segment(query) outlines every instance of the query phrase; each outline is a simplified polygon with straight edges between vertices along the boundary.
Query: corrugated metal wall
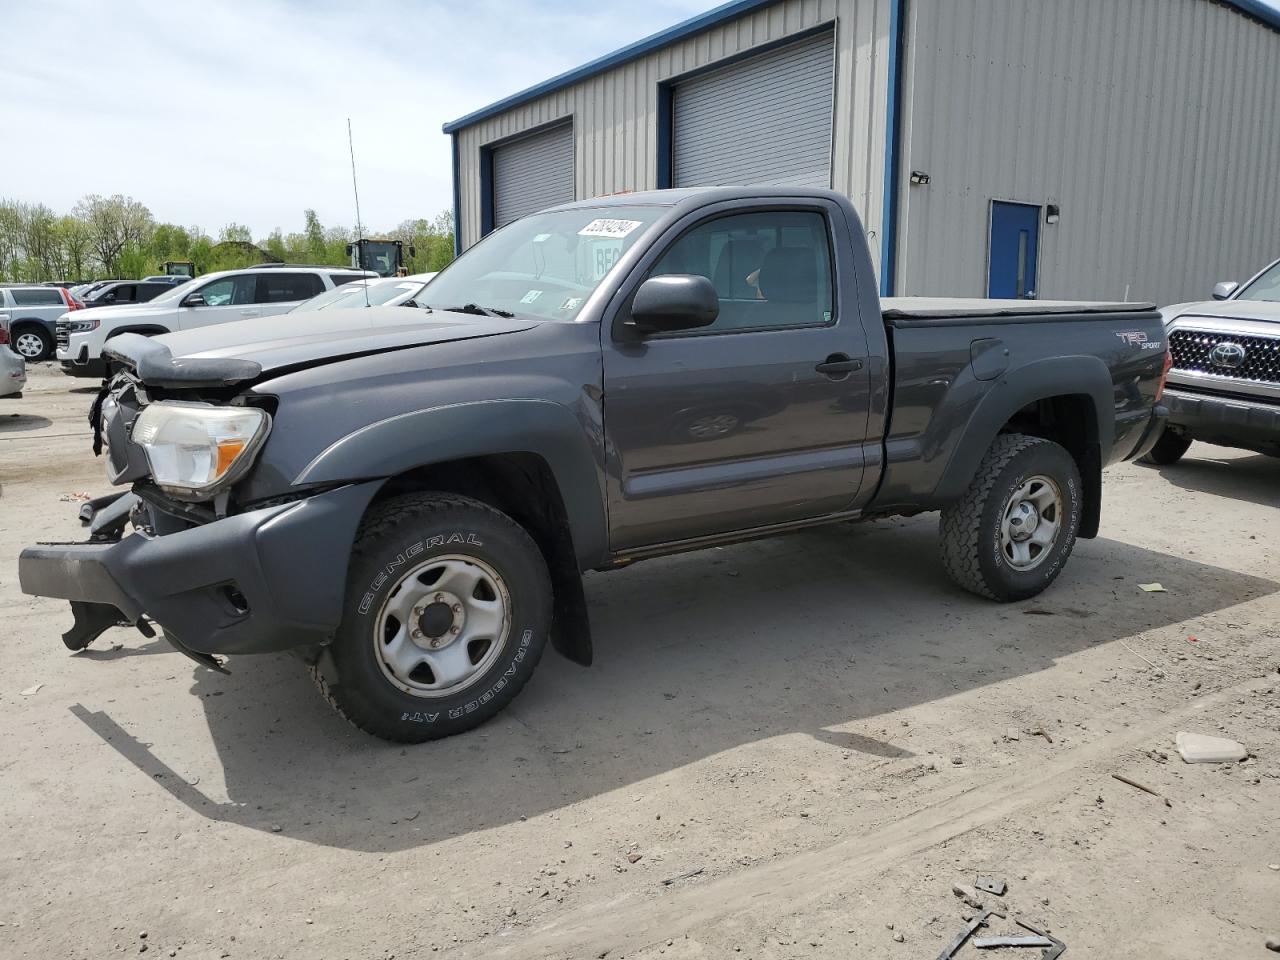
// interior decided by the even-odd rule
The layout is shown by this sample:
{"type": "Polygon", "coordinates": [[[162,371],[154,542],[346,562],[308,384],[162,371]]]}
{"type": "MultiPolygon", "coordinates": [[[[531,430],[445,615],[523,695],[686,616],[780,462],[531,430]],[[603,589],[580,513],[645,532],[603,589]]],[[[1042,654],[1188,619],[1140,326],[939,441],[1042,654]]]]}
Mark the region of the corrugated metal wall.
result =
{"type": "Polygon", "coordinates": [[[988,203],[992,198],[1061,205],[1061,223],[1041,226],[1040,295],[1044,298],[1140,299],[1164,303],[1207,298],[1216,279],[1243,279],[1280,250],[1280,34],[1208,0],[910,0],[906,52],[898,293],[981,296],[985,289],[988,203]],[[911,187],[904,174],[912,169],[928,172],[931,184],[911,187]]]}
{"type": "Polygon", "coordinates": [[[877,255],[882,202],[890,0],[782,0],[759,10],[458,131],[460,202],[459,230],[464,248],[480,238],[480,147],[561,118],[573,117],[575,133],[575,173],[577,198],[656,187],[658,83],[829,22],[836,22],[835,129],[831,185],[852,196],[872,236],[873,254],[877,255]]]}

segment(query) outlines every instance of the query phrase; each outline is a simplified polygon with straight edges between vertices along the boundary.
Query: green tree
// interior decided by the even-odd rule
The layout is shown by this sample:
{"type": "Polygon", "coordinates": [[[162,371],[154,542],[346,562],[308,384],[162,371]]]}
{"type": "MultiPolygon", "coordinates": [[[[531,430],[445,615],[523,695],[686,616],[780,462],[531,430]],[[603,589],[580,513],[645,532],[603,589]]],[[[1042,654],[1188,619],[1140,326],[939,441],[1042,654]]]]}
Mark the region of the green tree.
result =
{"type": "Polygon", "coordinates": [[[154,228],[154,220],[148,208],[131,198],[117,194],[107,198],[96,195],[86,195],[76,207],[73,213],[87,225],[91,246],[104,272],[110,275],[117,273],[119,257],[127,246],[141,247],[149,241],[154,228]]]}

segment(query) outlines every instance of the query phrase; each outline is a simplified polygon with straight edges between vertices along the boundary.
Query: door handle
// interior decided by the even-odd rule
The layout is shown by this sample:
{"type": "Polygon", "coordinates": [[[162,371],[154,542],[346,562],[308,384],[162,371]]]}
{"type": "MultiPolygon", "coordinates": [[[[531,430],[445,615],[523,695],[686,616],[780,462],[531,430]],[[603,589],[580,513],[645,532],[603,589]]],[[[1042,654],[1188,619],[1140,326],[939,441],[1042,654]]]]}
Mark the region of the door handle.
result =
{"type": "Polygon", "coordinates": [[[859,370],[863,367],[863,361],[859,359],[853,359],[842,353],[829,355],[826,360],[814,366],[816,371],[832,379],[837,380],[846,378],[849,373],[859,370]]]}

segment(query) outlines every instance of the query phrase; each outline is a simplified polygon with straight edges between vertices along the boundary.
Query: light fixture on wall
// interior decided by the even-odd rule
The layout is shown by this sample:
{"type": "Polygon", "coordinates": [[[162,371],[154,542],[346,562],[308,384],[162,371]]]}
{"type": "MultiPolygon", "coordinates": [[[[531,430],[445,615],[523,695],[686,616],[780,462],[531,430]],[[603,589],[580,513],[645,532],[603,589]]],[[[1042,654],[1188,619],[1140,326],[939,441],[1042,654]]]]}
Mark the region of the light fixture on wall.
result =
{"type": "Polygon", "coordinates": [[[913,170],[910,175],[910,183],[917,185],[926,185],[930,183],[930,176],[927,172],[913,170]]]}
{"type": "Polygon", "coordinates": [[[1054,204],[1048,204],[1045,209],[1045,222],[1050,225],[1059,223],[1060,218],[1060,209],[1058,205],[1054,204]]]}

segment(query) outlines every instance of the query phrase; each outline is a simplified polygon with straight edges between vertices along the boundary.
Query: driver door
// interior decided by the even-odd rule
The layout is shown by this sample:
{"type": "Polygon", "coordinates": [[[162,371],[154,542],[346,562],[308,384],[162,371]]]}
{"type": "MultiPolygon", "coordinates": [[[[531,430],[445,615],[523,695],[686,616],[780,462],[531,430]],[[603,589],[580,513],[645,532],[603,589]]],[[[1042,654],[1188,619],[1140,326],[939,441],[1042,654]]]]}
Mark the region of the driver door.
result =
{"type": "Polygon", "coordinates": [[[187,329],[257,317],[262,313],[256,303],[258,278],[256,273],[223,277],[209,282],[185,296],[179,309],[178,329],[187,329]],[[189,307],[188,302],[192,296],[204,297],[204,304],[189,307]]]}

